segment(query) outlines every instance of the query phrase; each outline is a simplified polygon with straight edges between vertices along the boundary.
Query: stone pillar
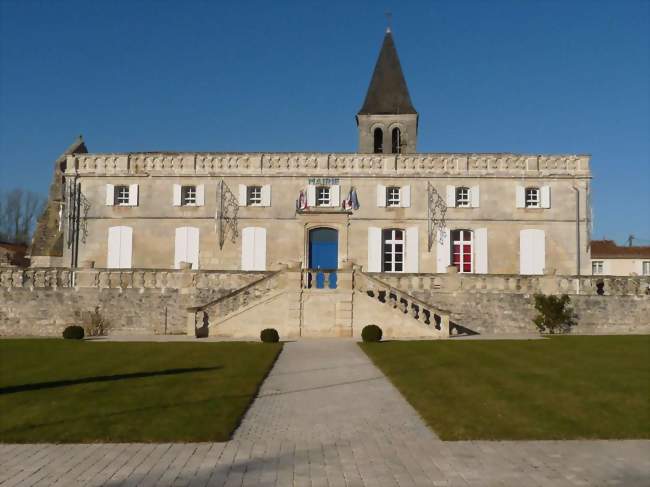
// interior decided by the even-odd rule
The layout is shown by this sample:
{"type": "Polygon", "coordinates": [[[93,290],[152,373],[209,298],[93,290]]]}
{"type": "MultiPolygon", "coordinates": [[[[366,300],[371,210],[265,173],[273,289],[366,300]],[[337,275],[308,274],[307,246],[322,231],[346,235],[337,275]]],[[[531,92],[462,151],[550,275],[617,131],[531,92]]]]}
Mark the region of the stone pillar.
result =
{"type": "Polygon", "coordinates": [[[186,320],[187,330],[187,335],[195,337],[196,335],[196,312],[193,308],[189,308],[186,315],[187,321],[186,320]]]}

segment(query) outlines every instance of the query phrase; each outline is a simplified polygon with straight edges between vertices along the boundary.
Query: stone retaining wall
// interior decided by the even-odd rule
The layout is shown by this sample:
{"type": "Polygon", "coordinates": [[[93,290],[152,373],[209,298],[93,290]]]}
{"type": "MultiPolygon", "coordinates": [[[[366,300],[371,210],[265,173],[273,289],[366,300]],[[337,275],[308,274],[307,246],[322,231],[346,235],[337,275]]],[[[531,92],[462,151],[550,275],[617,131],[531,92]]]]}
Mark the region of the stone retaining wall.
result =
{"type": "Polygon", "coordinates": [[[70,270],[62,269],[0,270],[0,336],[60,336],[64,327],[73,324],[82,324],[82,315],[99,307],[100,313],[113,325],[112,334],[177,334],[186,332],[186,308],[214,300],[261,278],[268,274],[263,272],[219,272],[135,270],[121,271],[94,269],[81,270],[73,274],[70,270]]]}
{"type": "MultiPolygon", "coordinates": [[[[99,307],[101,314],[113,324],[113,333],[152,334],[187,333],[187,308],[202,306],[269,275],[269,272],[238,272],[171,270],[127,270],[83,269],[73,273],[68,269],[47,268],[43,269],[0,269],[0,336],[59,336],[64,326],[82,323],[82,315],[99,307]]],[[[515,333],[536,331],[532,321],[534,314],[533,294],[570,294],[579,321],[574,333],[650,333],[650,277],[604,277],[546,276],[462,275],[451,274],[371,274],[376,278],[437,308],[449,311],[453,322],[480,333],[515,333]]]]}
{"type": "Polygon", "coordinates": [[[602,333],[650,333],[650,277],[644,276],[621,277],[615,276],[574,276],[462,275],[452,273],[448,274],[409,274],[397,276],[376,275],[389,284],[441,309],[449,310],[453,321],[478,333],[519,333],[537,331],[532,321],[536,313],[534,306],[534,294],[568,294],[577,315],[578,324],[572,332],[579,334],[602,333]]]}

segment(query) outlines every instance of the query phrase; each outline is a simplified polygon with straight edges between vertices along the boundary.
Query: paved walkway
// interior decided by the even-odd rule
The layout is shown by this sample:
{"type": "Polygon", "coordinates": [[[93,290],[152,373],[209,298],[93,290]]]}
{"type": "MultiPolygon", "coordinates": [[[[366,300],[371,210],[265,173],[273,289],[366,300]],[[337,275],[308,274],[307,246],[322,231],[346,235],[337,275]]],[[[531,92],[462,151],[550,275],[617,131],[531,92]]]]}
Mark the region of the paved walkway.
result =
{"type": "Polygon", "coordinates": [[[201,486],[366,486],[370,487],[447,485],[454,486],[552,486],[599,485],[650,486],[650,441],[498,442],[442,442],[425,426],[416,413],[351,340],[305,340],[287,344],[279,359],[231,442],[223,443],[180,444],[0,445],[0,486],[201,486]]]}

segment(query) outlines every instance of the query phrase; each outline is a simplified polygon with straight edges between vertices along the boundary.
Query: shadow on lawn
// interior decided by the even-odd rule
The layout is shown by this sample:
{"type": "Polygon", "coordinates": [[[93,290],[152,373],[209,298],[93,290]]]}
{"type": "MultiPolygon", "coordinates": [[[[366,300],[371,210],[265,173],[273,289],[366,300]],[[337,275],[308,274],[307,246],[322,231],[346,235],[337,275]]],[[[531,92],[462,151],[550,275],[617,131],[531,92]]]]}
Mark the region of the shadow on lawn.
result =
{"type": "Polygon", "coordinates": [[[54,388],[64,387],[83,384],[107,382],[132,379],[183,374],[195,372],[209,371],[221,369],[222,365],[212,367],[202,367],[182,368],[168,369],[156,371],[138,372],[112,375],[89,377],[75,379],[45,382],[19,385],[0,388],[0,395],[54,388]]]}

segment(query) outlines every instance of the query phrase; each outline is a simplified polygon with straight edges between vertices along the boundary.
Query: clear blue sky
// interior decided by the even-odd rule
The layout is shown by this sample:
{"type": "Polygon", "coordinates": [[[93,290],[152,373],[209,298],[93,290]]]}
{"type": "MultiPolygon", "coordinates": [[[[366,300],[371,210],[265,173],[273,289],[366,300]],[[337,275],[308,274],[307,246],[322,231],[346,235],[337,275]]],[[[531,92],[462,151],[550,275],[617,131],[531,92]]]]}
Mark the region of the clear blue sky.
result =
{"type": "Polygon", "coordinates": [[[320,2],[298,1],[62,1],[0,0],[0,188],[21,187],[45,193],[50,182],[53,161],[81,132],[91,152],[146,151],[356,151],[357,137],[354,116],[361,106],[385,29],[384,11],[392,10],[394,36],[414,104],[420,115],[419,150],[423,152],[469,152],[592,153],[595,236],[624,240],[629,233],[650,240],[650,45],[650,2],[646,0],[578,1],[339,1],[320,2]]]}

